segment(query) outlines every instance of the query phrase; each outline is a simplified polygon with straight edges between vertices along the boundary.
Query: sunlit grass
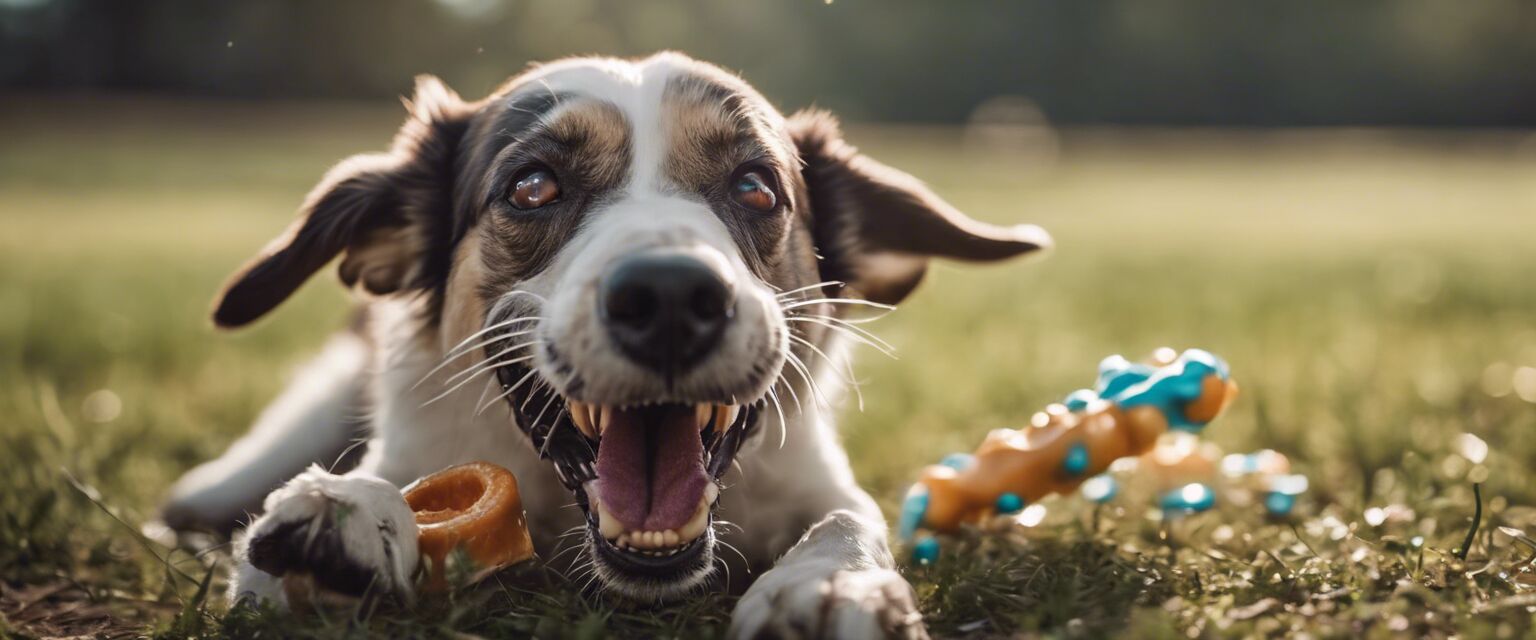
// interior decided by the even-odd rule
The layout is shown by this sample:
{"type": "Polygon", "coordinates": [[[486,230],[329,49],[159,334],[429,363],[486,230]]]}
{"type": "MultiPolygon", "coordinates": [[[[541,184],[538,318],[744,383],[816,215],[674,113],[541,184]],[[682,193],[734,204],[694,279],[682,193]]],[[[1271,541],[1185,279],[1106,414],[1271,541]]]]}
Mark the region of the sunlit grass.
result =
{"type": "MultiPolygon", "coordinates": [[[[939,567],[912,571],[935,631],[1171,634],[1275,632],[1314,625],[1325,634],[1469,631],[1469,635],[1531,632],[1531,553],[1497,526],[1529,531],[1536,522],[1536,373],[1519,373],[1536,365],[1536,155],[1516,137],[1341,132],[1300,134],[1079,132],[1064,135],[1060,153],[966,149],[954,130],[864,128],[852,134],[865,150],[924,178],[965,211],[994,222],[1037,222],[1054,232],[1059,248],[1047,259],[995,267],[940,264],[908,304],[871,327],[898,347],[898,360],[863,352],[857,365],[867,408],[844,410],[844,436],[860,480],[890,509],[919,468],[1090,383],[1097,360],[1110,353],[1143,354],[1160,345],[1205,347],[1229,359],[1244,390],[1240,403],[1207,433],[1230,451],[1270,446],[1288,453],[1313,482],[1295,522],[1274,523],[1233,510],[1191,518],[1166,531],[1129,503],[1096,512],[1072,500],[1054,504],[1046,524],[1014,540],[967,539],[939,567]],[[1469,476],[1485,480],[1485,524],[1465,563],[1449,555],[1465,535],[1472,511],[1469,476]],[[1469,431],[1491,444],[1489,459],[1477,466],[1454,454],[1455,438],[1469,431]],[[1414,516],[1373,526],[1362,519],[1365,508],[1404,504],[1414,516]]],[[[46,633],[35,615],[68,596],[113,613],[124,626],[156,625],[171,635],[250,634],[282,622],[251,610],[223,618],[222,605],[194,603],[196,581],[171,576],[134,533],[178,473],[220,451],[282,386],[284,375],[344,321],[345,300],[328,271],[254,330],[220,335],[207,324],[207,304],[224,276],[284,226],[295,204],[331,161],[385,144],[396,113],[353,107],[167,106],[169,117],[133,102],[100,109],[68,104],[8,114],[0,156],[0,577],[13,595],[0,598],[11,628],[46,633]],[[129,524],[118,523],[65,481],[66,468],[129,524]],[[60,586],[61,591],[25,608],[26,589],[60,586]]],[[[602,630],[692,635],[719,631],[730,602],[720,599],[657,612],[582,602],[554,576],[538,576],[536,588],[470,596],[444,611],[378,615],[371,624],[380,632],[582,635],[602,630]]],[[[178,551],[170,559],[196,580],[206,575],[198,560],[178,551]]],[[[101,620],[63,617],[82,633],[101,620]]],[[[319,633],[334,636],[350,624],[335,621],[319,633]]]]}

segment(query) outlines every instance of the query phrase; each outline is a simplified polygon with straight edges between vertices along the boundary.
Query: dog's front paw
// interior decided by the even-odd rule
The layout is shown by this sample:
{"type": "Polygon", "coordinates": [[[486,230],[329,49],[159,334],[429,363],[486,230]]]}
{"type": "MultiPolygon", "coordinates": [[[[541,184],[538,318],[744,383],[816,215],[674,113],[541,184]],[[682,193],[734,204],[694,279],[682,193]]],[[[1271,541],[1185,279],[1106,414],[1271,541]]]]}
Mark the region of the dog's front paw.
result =
{"type": "Polygon", "coordinates": [[[731,638],[927,638],[909,583],[895,571],[879,568],[853,570],[828,568],[823,564],[806,563],[776,568],[762,575],[739,601],[734,611],[730,633],[731,638]]]}
{"type": "Polygon", "coordinates": [[[265,513],[249,526],[237,544],[238,567],[231,595],[237,599],[254,597],[292,605],[282,593],[285,585],[292,594],[294,582],[310,583],[324,591],[342,595],[385,594],[412,598],[412,577],[418,563],[417,528],[412,512],[395,486],[378,478],[336,476],[313,466],[265,498],[265,513]]]}

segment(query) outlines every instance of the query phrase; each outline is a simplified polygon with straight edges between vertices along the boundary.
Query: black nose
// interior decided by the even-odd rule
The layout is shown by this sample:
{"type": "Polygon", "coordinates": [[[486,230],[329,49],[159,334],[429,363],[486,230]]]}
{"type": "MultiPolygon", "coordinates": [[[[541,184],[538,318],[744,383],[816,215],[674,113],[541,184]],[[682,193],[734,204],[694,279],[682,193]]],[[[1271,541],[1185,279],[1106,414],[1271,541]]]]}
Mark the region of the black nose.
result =
{"type": "Polygon", "coordinates": [[[699,362],[717,345],[734,310],[733,290],[719,272],[698,258],[680,253],[639,254],[625,259],[612,266],[599,285],[599,309],[608,331],[623,353],[635,362],[669,376],[681,373],[699,362]]]}

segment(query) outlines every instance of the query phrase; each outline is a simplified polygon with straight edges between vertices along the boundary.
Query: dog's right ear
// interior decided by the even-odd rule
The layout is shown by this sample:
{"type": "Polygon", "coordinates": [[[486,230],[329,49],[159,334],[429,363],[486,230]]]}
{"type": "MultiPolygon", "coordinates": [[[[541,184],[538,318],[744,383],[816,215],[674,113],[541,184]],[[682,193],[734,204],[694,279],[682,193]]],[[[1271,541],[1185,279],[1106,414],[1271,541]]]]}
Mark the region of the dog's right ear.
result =
{"type": "Polygon", "coordinates": [[[930,258],[938,257],[977,262],[997,261],[1038,251],[1051,246],[1050,235],[1035,225],[996,226],[971,219],[936,195],[916,178],[862,154],[844,140],[836,119],[822,110],[804,110],[791,115],[786,124],[800,156],[812,212],[812,233],[821,258],[821,279],[846,283],[851,293],[879,303],[895,304],[909,294],[922,279],[930,258]]]}
{"type": "Polygon", "coordinates": [[[410,112],[388,153],[353,156],[330,170],[304,201],[296,221],[228,280],[215,304],[213,323],[222,328],[240,327],[260,317],[285,300],[316,271],[344,252],[338,275],[347,286],[358,285],[376,295],[430,287],[432,275],[427,268],[435,244],[448,242],[451,212],[446,209],[453,183],[452,159],[473,110],[435,77],[421,76],[407,105],[410,112]]]}

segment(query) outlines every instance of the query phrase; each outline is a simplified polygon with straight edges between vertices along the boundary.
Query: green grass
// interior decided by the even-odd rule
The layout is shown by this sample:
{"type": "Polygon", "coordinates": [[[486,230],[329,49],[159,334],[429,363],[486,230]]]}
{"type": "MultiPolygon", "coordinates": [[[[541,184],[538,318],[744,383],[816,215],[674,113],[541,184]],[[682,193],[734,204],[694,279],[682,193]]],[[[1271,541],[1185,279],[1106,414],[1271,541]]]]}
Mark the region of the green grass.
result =
{"type": "MultiPolygon", "coordinates": [[[[935,568],[908,568],[935,634],[1211,636],[1309,632],[1321,636],[1447,635],[1516,637],[1536,632],[1533,544],[1510,535],[1536,530],[1536,382],[1516,370],[1536,364],[1536,153],[1516,135],[1353,132],[1071,132],[1058,155],[966,148],[954,130],[885,128],[854,131],[865,150],[924,178],[959,207],[985,220],[1038,222],[1055,233],[1059,249],[1047,259],[997,267],[940,264],[909,303],[872,327],[899,348],[898,361],[863,353],[858,368],[867,407],[843,411],[845,437],[859,478],[890,511],[918,469],[1090,382],[1096,361],[1109,353],[1143,354],[1160,345],[1205,347],[1229,359],[1245,393],[1207,435],[1230,451],[1272,446],[1290,455],[1313,484],[1292,520],[1272,521],[1235,506],[1162,525],[1137,501],[1095,509],[1074,498],[1052,501],[1042,525],[999,535],[965,534],[935,568]],[[1454,554],[1472,524],[1472,480],[1483,480],[1483,520],[1464,561],[1454,554]],[[1463,432],[1486,439],[1493,452],[1477,466],[1455,453],[1463,432]],[[1373,527],[1362,512],[1393,504],[1412,514],[1373,527]]],[[[285,375],[344,321],[345,300],[331,275],[319,277],[271,319],[244,333],[218,334],[208,326],[206,305],[223,277],[284,225],[301,196],[331,161],[385,144],[397,117],[388,106],[19,101],[0,115],[0,337],[0,634],[147,633],[170,637],[229,635],[718,635],[727,621],[729,598],[709,598],[659,610],[583,599],[557,576],[529,568],[445,605],[292,623],[254,609],[225,613],[217,572],[204,593],[199,583],[228,558],[165,549],[136,536],[168,484],[185,469],[218,453],[282,386],[285,375]]]]}

